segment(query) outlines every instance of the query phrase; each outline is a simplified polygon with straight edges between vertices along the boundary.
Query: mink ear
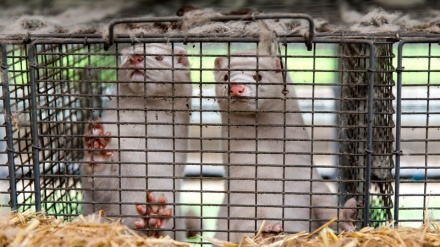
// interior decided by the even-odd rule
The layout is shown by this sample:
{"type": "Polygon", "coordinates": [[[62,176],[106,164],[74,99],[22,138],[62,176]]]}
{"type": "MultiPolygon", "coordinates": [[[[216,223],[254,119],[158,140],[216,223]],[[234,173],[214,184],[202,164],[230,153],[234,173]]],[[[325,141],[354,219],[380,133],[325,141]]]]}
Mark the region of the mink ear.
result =
{"type": "Polygon", "coordinates": [[[129,58],[130,54],[128,50],[123,50],[121,56],[121,65],[125,65],[127,62],[129,58]]]}
{"type": "MultiPolygon", "coordinates": [[[[226,67],[227,59],[226,57],[217,57],[215,60],[214,64],[215,68],[214,73],[215,77],[221,76],[222,71],[219,70],[225,67],[226,67]]],[[[218,79],[217,77],[216,79],[218,79]]]]}
{"type": "Polygon", "coordinates": [[[215,69],[218,70],[222,68],[225,64],[227,62],[227,58],[225,57],[219,57],[215,59],[215,69]]]}
{"type": "Polygon", "coordinates": [[[125,65],[128,61],[131,55],[136,54],[136,50],[138,49],[138,46],[134,46],[126,48],[121,51],[121,65],[125,65]]]}
{"type": "Polygon", "coordinates": [[[185,49],[181,47],[175,46],[174,49],[176,56],[177,62],[181,64],[185,67],[188,67],[189,65],[189,61],[187,55],[187,53],[185,49]]]}
{"type": "Polygon", "coordinates": [[[121,65],[124,65],[127,61],[129,56],[125,54],[124,53],[121,57],[121,65]]]}

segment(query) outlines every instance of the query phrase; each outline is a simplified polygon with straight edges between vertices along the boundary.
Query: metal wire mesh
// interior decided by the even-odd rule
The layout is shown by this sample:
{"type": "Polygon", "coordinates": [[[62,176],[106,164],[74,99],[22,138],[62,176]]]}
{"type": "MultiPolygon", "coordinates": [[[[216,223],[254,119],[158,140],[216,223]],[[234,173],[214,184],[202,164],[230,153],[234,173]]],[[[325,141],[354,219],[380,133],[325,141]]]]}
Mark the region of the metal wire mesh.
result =
{"type": "MultiPolygon", "coordinates": [[[[92,97],[88,96],[89,88],[95,87],[92,83],[109,76],[104,71],[98,75],[90,75],[91,67],[109,63],[108,59],[91,58],[87,55],[100,49],[92,45],[87,46],[70,44],[59,45],[49,44],[43,44],[32,47],[36,51],[32,61],[27,54],[27,46],[14,45],[6,46],[7,50],[6,58],[8,62],[9,92],[12,123],[13,151],[15,167],[15,181],[18,193],[10,199],[17,201],[19,210],[35,209],[42,209],[51,214],[70,217],[79,214],[78,203],[80,199],[79,166],[76,162],[82,159],[83,155],[82,146],[85,123],[89,118],[90,111],[82,109],[92,97]],[[35,85],[30,82],[30,68],[35,69],[36,80],[35,85]],[[32,127],[38,137],[38,143],[34,145],[32,127]],[[35,187],[35,176],[40,180],[40,185],[35,187]],[[31,99],[35,100],[35,110],[31,106],[31,99]],[[31,95],[31,89],[33,85],[35,94],[31,95]],[[38,200],[44,203],[36,207],[38,200]],[[34,111],[36,119],[31,118],[34,111]],[[35,165],[39,167],[37,172],[35,165]]],[[[95,104],[100,104],[99,100],[94,100],[95,104]]],[[[101,91],[104,86],[100,85],[101,91]]]]}
{"type": "Polygon", "coordinates": [[[391,210],[393,206],[392,198],[394,194],[393,193],[392,183],[394,180],[392,173],[394,166],[393,155],[394,157],[394,148],[393,143],[394,137],[393,130],[395,127],[393,116],[395,113],[393,103],[392,103],[395,98],[391,88],[395,85],[392,75],[394,69],[392,63],[392,59],[394,56],[392,48],[392,44],[385,42],[382,44],[378,43],[375,47],[375,68],[377,76],[375,80],[374,89],[373,124],[373,134],[372,151],[373,151],[371,168],[372,178],[372,183],[370,187],[371,193],[369,213],[370,225],[375,226],[379,226],[385,221],[392,220],[391,210]]]}
{"type": "Polygon", "coordinates": [[[398,44],[397,83],[397,110],[396,121],[397,125],[396,140],[397,153],[396,160],[396,203],[395,214],[398,218],[400,224],[412,226],[419,225],[420,219],[439,220],[435,212],[438,207],[438,196],[436,192],[438,184],[438,164],[437,160],[438,154],[436,146],[439,134],[438,121],[438,100],[436,93],[438,86],[438,63],[439,53],[438,40],[426,39],[415,39],[406,41],[402,41],[398,44]]]}
{"type": "MultiPolygon", "coordinates": [[[[341,47],[341,51],[344,55],[341,65],[343,72],[341,78],[341,85],[340,96],[341,100],[340,105],[341,115],[339,119],[340,125],[345,127],[340,132],[341,139],[345,141],[339,146],[341,155],[339,163],[343,166],[339,170],[341,178],[348,178],[353,181],[341,183],[341,190],[349,193],[346,197],[356,196],[358,200],[365,201],[365,188],[369,186],[367,183],[367,165],[366,154],[368,138],[368,98],[370,86],[368,69],[368,60],[369,48],[367,44],[348,44],[341,47]]],[[[361,218],[365,215],[363,211],[358,217],[361,218]]]]}
{"type": "MultiPolygon", "coordinates": [[[[13,154],[14,171],[11,179],[6,172],[0,179],[6,185],[10,180],[16,192],[0,189],[4,199],[0,203],[4,208],[15,204],[18,210],[42,209],[55,216],[74,217],[85,209],[88,213],[107,208],[109,217],[122,217],[131,224],[140,217],[135,205],[158,205],[148,209],[172,210],[173,214],[165,229],[176,239],[188,229],[211,236],[223,231],[232,240],[236,234],[251,234],[257,231],[262,220],[279,221],[286,232],[309,231],[324,220],[316,215],[313,210],[335,209],[337,217],[347,199],[354,197],[361,203],[355,223],[359,227],[368,224],[377,226],[393,218],[393,156],[399,163],[418,156],[424,158],[423,177],[398,181],[398,185],[419,183],[424,188],[415,194],[405,192],[400,196],[425,198],[436,181],[430,177],[434,170],[430,165],[437,154],[431,145],[436,142],[434,83],[437,51],[431,44],[427,45],[428,54],[406,55],[397,58],[408,64],[412,58],[429,60],[426,68],[401,73],[426,73],[421,82],[411,83],[412,77],[403,77],[402,89],[428,88],[428,97],[403,97],[400,102],[426,102],[416,114],[411,110],[402,110],[403,124],[395,129],[393,117],[400,116],[394,112],[394,71],[393,40],[351,40],[346,37],[315,38],[311,52],[307,51],[302,37],[284,37],[276,57],[259,54],[256,63],[246,69],[238,69],[245,74],[252,70],[257,82],[260,75],[283,72],[287,77],[270,82],[270,88],[282,88],[275,94],[266,95],[261,84],[245,83],[241,86],[255,86],[257,94],[252,96],[260,116],[272,114],[272,123],[259,119],[246,122],[236,122],[237,111],[247,114],[255,114],[246,109],[231,108],[233,97],[216,93],[219,82],[226,86],[226,93],[231,92],[231,79],[237,71],[233,66],[235,59],[245,60],[256,55],[236,54],[245,50],[263,50],[256,37],[186,37],[173,39],[160,37],[140,37],[135,45],[130,37],[117,36],[109,51],[105,40],[98,38],[81,38],[57,37],[53,39],[46,37],[31,44],[3,44],[2,56],[8,65],[2,66],[3,98],[9,102],[11,131],[7,130],[8,120],[1,127],[7,137],[12,137],[12,149],[2,149],[4,159],[7,154],[13,154]],[[134,71],[123,63],[140,58],[138,70],[145,75],[133,90],[127,75],[134,71]],[[103,160],[94,144],[107,131],[111,132],[111,145],[106,149],[112,156],[103,160]],[[155,53],[148,49],[155,43],[171,47],[170,53],[155,53]],[[338,204],[316,205],[313,201],[329,197],[338,198],[338,204]],[[145,74],[152,72],[151,77],[167,72],[171,77],[152,83],[145,74]],[[414,118],[405,119],[406,115],[424,115],[427,120],[416,126],[411,124],[414,118]],[[417,151],[406,157],[404,149],[424,143],[424,151],[417,151]],[[191,80],[177,79],[187,68],[178,67],[187,60],[191,80]],[[280,68],[266,69],[264,60],[275,57],[280,68]],[[264,100],[280,102],[282,108],[264,108],[264,100]],[[169,67],[163,67],[147,62],[151,59],[170,61],[169,67]],[[150,88],[157,85],[167,88],[158,95],[150,95],[150,88]],[[407,130],[424,129],[424,137],[410,135],[407,130]],[[291,198],[306,198],[307,205],[296,205],[291,198]],[[395,141],[402,143],[403,157],[393,146],[395,141]],[[103,131],[90,138],[90,130],[100,129],[99,124],[103,126],[103,131]],[[109,173],[98,172],[102,163],[110,167],[109,173]],[[298,116],[299,122],[289,122],[288,115],[298,116]],[[161,203],[159,198],[163,192],[169,201],[161,203]],[[216,68],[216,61],[223,61],[226,67],[216,68]],[[180,122],[180,114],[187,114],[187,121],[180,122]],[[126,54],[127,49],[136,53],[137,58],[126,54]],[[243,174],[238,174],[236,169],[246,167],[243,174]],[[402,128],[402,134],[394,136],[394,131],[402,128]],[[222,71],[223,82],[215,77],[222,71]],[[83,145],[88,134],[89,140],[88,147],[83,145]],[[260,215],[266,209],[273,215],[260,215]],[[237,223],[248,227],[234,229],[237,223]],[[296,222],[301,228],[292,227],[291,222],[296,222]],[[156,202],[147,196],[154,193],[156,202]],[[305,188],[295,190],[298,183],[305,188]],[[306,213],[294,216],[294,211],[306,213]],[[297,132],[307,133],[296,137],[297,132]]],[[[403,222],[421,222],[425,204],[406,208],[418,215],[399,219],[403,222]]],[[[404,173],[420,166],[409,166],[398,170],[404,173]]],[[[7,170],[6,160],[0,167],[7,170]]]]}
{"type": "Polygon", "coordinates": [[[341,51],[344,55],[341,66],[344,71],[341,78],[341,106],[340,124],[343,128],[340,137],[345,140],[339,150],[344,154],[340,158],[340,163],[345,167],[340,170],[342,178],[351,178],[353,182],[342,183],[342,190],[346,192],[348,197],[355,196],[361,201],[371,200],[371,207],[359,217],[372,222],[371,224],[377,226],[379,222],[391,219],[392,198],[393,192],[391,185],[393,178],[391,173],[393,166],[392,156],[394,151],[392,146],[394,138],[392,131],[394,127],[392,116],[394,112],[392,104],[394,97],[391,90],[393,84],[391,59],[392,55],[392,44],[376,44],[374,53],[375,61],[374,69],[376,77],[372,86],[369,80],[369,73],[372,69],[368,57],[371,52],[366,44],[348,44],[341,47],[341,51]],[[369,92],[373,86],[374,99],[373,98],[373,112],[369,116],[369,92]],[[368,126],[372,124],[372,141],[369,147],[368,126]],[[370,188],[372,197],[367,199],[364,194],[365,188],[370,188]],[[371,165],[372,181],[366,171],[371,165]],[[372,159],[366,159],[367,152],[373,154],[372,159]]]}

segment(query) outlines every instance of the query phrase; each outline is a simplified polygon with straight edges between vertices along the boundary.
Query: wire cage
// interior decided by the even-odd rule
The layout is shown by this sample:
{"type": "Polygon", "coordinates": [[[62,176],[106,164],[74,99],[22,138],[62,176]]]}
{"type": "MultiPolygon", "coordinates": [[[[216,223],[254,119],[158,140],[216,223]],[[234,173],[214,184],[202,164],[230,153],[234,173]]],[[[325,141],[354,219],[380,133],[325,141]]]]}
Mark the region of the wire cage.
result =
{"type": "Polygon", "coordinates": [[[396,180],[396,192],[399,196],[395,198],[396,203],[402,206],[394,209],[395,219],[406,225],[417,225],[418,219],[438,220],[435,211],[438,207],[436,189],[438,182],[438,164],[437,159],[438,153],[435,147],[439,136],[437,120],[438,113],[436,91],[438,87],[438,62],[439,54],[438,39],[430,38],[417,38],[400,41],[397,46],[397,55],[396,72],[397,76],[396,99],[396,148],[397,152],[395,176],[396,180]]]}
{"type": "MultiPolygon", "coordinates": [[[[356,38],[347,34],[317,35],[276,37],[269,47],[260,38],[228,35],[198,35],[174,36],[141,34],[134,39],[130,35],[113,33],[114,25],[133,21],[122,20],[111,23],[109,40],[99,35],[46,35],[31,37],[25,44],[19,39],[0,40],[4,123],[1,127],[4,137],[1,153],[0,207],[18,210],[44,210],[50,215],[70,219],[84,212],[89,213],[104,209],[109,217],[122,218],[132,227],[139,218],[159,220],[165,224],[164,231],[172,237],[182,239],[182,235],[194,233],[234,240],[240,235],[257,233],[263,219],[271,223],[274,231],[279,221],[284,232],[312,231],[315,225],[339,216],[349,198],[355,198],[357,213],[354,223],[358,228],[367,225],[378,226],[392,219],[404,224],[420,223],[424,218],[429,196],[435,201],[435,195],[431,192],[436,184],[435,145],[437,140],[436,101],[438,48],[433,38],[417,39],[420,55],[405,47],[416,45],[409,41],[400,41],[396,60],[396,40],[384,35],[356,38]],[[415,59],[421,59],[428,65],[414,70],[403,70],[404,64],[413,64],[415,59]],[[403,205],[405,198],[423,198],[423,206],[415,203],[403,205]],[[139,214],[135,205],[143,205],[153,215],[139,214]],[[406,184],[417,192],[398,192],[406,184]],[[415,116],[425,116],[425,121],[414,124],[415,116]],[[317,212],[332,212],[321,219],[317,212]],[[245,101],[253,107],[235,106],[245,101]]],[[[162,20],[152,18],[134,21],[157,22],[162,20]]],[[[155,227],[143,229],[156,235],[155,227]]],[[[225,17],[223,21],[235,21],[234,17],[225,17]]],[[[261,18],[278,19],[260,14],[261,18]]],[[[343,230],[339,224],[336,230],[343,230]]]]}
{"type": "MultiPolygon", "coordinates": [[[[87,64],[87,57],[83,55],[86,51],[83,45],[68,44],[64,45],[52,44],[44,44],[31,47],[35,55],[30,61],[27,54],[29,45],[10,45],[5,46],[7,69],[6,84],[10,86],[4,88],[6,114],[9,118],[4,129],[11,142],[9,148],[14,151],[9,158],[9,179],[16,184],[15,188],[17,192],[12,198],[12,207],[22,210],[32,209],[37,210],[41,209],[41,199],[45,198],[44,210],[59,215],[70,216],[78,213],[77,205],[73,202],[80,200],[80,192],[71,189],[79,186],[79,166],[73,162],[82,159],[83,153],[74,150],[82,149],[83,140],[79,136],[83,131],[84,127],[77,123],[87,120],[89,111],[79,110],[82,105],[87,105],[87,98],[82,95],[88,94],[90,86],[80,82],[86,80],[92,81],[105,76],[105,72],[94,77],[78,66],[87,64]],[[38,78],[41,83],[30,83],[38,78]],[[34,67],[38,64],[45,64],[41,67],[34,67]],[[69,54],[63,58],[62,53],[69,54]]],[[[91,52],[96,48],[92,44],[87,52],[91,52]]],[[[97,66],[101,62],[95,59],[95,64],[89,66],[97,66]]]]}

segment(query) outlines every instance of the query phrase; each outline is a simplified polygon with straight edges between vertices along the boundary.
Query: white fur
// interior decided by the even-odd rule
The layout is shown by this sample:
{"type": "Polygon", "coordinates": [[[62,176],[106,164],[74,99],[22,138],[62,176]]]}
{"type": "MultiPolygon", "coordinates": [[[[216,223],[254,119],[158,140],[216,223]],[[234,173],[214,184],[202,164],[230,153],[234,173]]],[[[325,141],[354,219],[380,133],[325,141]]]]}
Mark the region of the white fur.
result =
{"type": "MultiPolygon", "coordinates": [[[[83,172],[87,175],[94,175],[94,178],[83,178],[83,188],[91,188],[94,182],[95,192],[84,191],[84,201],[97,203],[93,206],[89,204],[84,204],[84,214],[89,214],[101,209],[109,216],[118,217],[120,214],[123,218],[123,223],[130,227],[134,227],[134,222],[139,219],[135,204],[145,205],[147,192],[152,192],[157,200],[163,190],[171,190],[164,193],[169,203],[179,202],[179,193],[173,193],[172,190],[180,190],[181,178],[171,179],[175,177],[183,177],[183,164],[186,160],[187,140],[174,138],[187,138],[187,126],[182,124],[187,124],[189,120],[189,99],[184,97],[191,96],[191,88],[188,59],[183,56],[187,52],[182,48],[174,46],[174,56],[164,56],[162,61],[155,60],[155,56],[145,56],[145,63],[136,68],[130,65],[128,58],[133,54],[171,54],[171,46],[159,44],[145,44],[145,50],[143,44],[123,51],[121,70],[119,72],[119,96],[137,96],[135,97],[113,97],[101,120],[105,130],[113,133],[108,149],[119,149],[107,160],[118,164],[105,164],[96,168],[93,174],[86,164],[83,172]],[[144,76],[135,76],[130,78],[133,69],[138,69],[147,76],[144,82],[144,76]],[[185,70],[175,70],[173,79],[171,70],[155,70],[154,68],[169,68],[173,67],[185,70]],[[102,175],[116,176],[103,179],[102,175]],[[122,68],[133,68],[127,71],[122,68]],[[119,203],[125,203],[120,208],[119,203]],[[175,112],[172,110],[185,110],[175,112]],[[160,176],[166,178],[153,178],[160,176]],[[149,121],[147,126],[144,121],[149,121]]],[[[164,228],[170,228],[183,229],[183,223],[178,219],[171,219],[164,228]]],[[[167,206],[173,208],[173,215],[180,215],[179,207],[167,206]]]]}
{"type": "MultiPolygon", "coordinates": [[[[224,153],[224,162],[228,165],[226,175],[231,179],[226,182],[227,193],[219,216],[231,218],[228,225],[226,220],[218,219],[218,231],[230,231],[229,240],[235,242],[239,242],[244,234],[236,231],[243,231],[252,234],[259,228],[264,218],[268,224],[281,223],[282,218],[284,230],[288,232],[305,231],[313,230],[317,225],[337,216],[337,209],[317,209],[312,211],[307,207],[334,207],[338,205],[336,196],[330,195],[317,195],[309,196],[308,193],[330,193],[328,187],[322,182],[309,182],[308,180],[321,178],[316,169],[311,167],[312,163],[310,154],[282,154],[284,146],[286,152],[309,153],[311,149],[309,138],[296,99],[287,99],[284,105],[282,71],[258,71],[262,78],[257,84],[254,78],[257,68],[256,51],[234,53],[230,58],[229,82],[224,80],[229,71],[221,71],[228,68],[228,58],[217,58],[215,64],[216,93],[221,111],[230,111],[222,113],[222,138],[238,138],[238,140],[223,141],[223,150],[231,153],[224,153]],[[229,97],[229,85],[238,84],[245,86],[245,98],[229,97]],[[318,219],[321,220],[310,225],[308,219],[318,219]],[[254,55],[254,57],[232,57],[235,55],[254,55]],[[280,83],[276,85],[264,85],[268,83],[280,83]],[[283,209],[283,205],[287,207],[297,207],[283,209]],[[271,113],[262,111],[279,111],[271,113]],[[266,97],[274,97],[271,99],[263,99],[266,97]],[[287,180],[303,180],[301,181],[285,181],[287,180]],[[262,140],[268,138],[276,140],[262,140]],[[230,207],[224,206],[230,203],[230,207]],[[268,167],[263,165],[274,165],[268,167]],[[284,191],[285,195],[280,193],[284,191]]],[[[279,58],[260,56],[258,62],[258,70],[281,69],[279,58]]],[[[286,97],[295,97],[295,91],[288,76],[288,84],[287,88],[289,92],[286,97]]],[[[227,233],[218,232],[216,239],[227,240],[227,233]]]]}

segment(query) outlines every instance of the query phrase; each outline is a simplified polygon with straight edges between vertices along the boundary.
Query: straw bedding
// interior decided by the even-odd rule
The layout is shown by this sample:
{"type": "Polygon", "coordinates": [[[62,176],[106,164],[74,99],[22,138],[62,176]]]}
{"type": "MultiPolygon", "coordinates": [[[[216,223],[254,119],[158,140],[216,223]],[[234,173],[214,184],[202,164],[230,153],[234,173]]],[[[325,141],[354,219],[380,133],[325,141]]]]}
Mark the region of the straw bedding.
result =
{"type": "MultiPolygon", "coordinates": [[[[167,237],[158,239],[141,236],[119,222],[108,219],[100,215],[95,215],[87,217],[80,216],[69,222],[47,216],[43,213],[34,213],[28,211],[21,213],[12,213],[8,216],[0,217],[0,246],[146,246],[157,247],[168,246],[191,247],[189,243],[178,242],[167,237]]],[[[427,222],[419,228],[404,227],[394,228],[389,224],[377,229],[366,227],[356,232],[342,233],[337,235],[326,227],[336,219],[334,219],[312,233],[302,232],[290,235],[278,235],[263,239],[261,229],[254,238],[243,236],[241,243],[237,244],[214,239],[205,239],[215,245],[229,247],[285,247],[304,246],[308,247],[323,246],[342,246],[346,247],[365,246],[440,246],[440,226],[434,222],[427,222]]]]}
{"type": "Polygon", "coordinates": [[[328,246],[345,247],[352,247],[363,246],[367,247],[404,246],[412,247],[421,246],[440,246],[440,236],[439,225],[432,222],[423,224],[420,228],[404,227],[395,228],[390,224],[384,226],[376,229],[371,227],[367,227],[355,232],[346,232],[336,235],[332,230],[328,230],[327,226],[337,219],[335,218],[318,229],[314,232],[310,233],[302,232],[290,235],[280,235],[268,238],[262,239],[259,232],[254,238],[244,236],[240,244],[233,244],[216,240],[212,241],[217,245],[222,245],[226,247],[259,247],[263,246],[272,247],[292,247],[296,246],[307,247],[324,247],[328,246]]]}
{"type": "Polygon", "coordinates": [[[152,247],[190,247],[191,245],[186,243],[174,241],[168,237],[158,239],[141,236],[134,231],[116,221],[109,220],[102,215],[94,215],[86,217],[80,216],[76,218],[71,222],[65,222],[62,220],[47,216],[43,213],[34,213],[27,211],[22,213],[12,213],[8,216],[0,218],[0,246],[74,246],[78,247],[87,246],[93,247],[116,246],[135,246],[139,247],[143,246],[152,247]]]}

